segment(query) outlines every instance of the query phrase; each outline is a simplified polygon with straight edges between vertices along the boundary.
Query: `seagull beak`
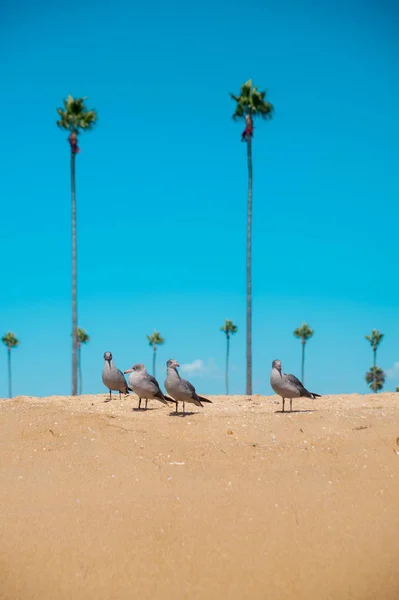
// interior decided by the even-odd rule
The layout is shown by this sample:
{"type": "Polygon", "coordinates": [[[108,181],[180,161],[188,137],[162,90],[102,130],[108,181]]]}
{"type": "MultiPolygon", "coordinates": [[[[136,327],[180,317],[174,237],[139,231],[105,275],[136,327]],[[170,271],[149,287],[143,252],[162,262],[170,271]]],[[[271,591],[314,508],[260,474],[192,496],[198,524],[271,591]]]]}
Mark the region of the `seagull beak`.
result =
{"type": "Polygon", "coordinates": [[[132,369],[127,369],[129,370],[124,371],[124,374],[128,374],[128,373],[132,372],[132,369]]]}
{"type": "Polygon", "coordinates": [[[179,363],[175,362],[175,366],[178,367],[180,366],[179,363]]]}

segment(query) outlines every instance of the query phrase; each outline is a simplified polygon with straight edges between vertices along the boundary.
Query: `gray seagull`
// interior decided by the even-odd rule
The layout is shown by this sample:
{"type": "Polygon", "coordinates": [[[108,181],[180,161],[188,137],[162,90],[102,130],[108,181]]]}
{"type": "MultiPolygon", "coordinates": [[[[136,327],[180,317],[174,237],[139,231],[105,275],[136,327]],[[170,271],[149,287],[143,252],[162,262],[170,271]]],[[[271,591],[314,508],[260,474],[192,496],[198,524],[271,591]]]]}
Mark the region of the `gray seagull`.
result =
{"type": "Polygon", "coordinates": [[[283,374],[280,360],[274,360],[272,363],[272,369],[270,379],[270,383],[275,393],[281,396],[282,400],[282,412],[285,412],[285,399],[290,398],[290,410],[292,413],[292,399],[301,397],[316,398],[321,396],[315,393],[309,392],[297,378],[297,377],[291,374],[283,374]]]}
{"type": "Polygon", "coordinates": [[[105,386],[109,389],[110,397],[105,401],[108,402],[112,399],[112,391],[119,391],[119,395],[121,399],[121,393],[128,394],[129,390],[124,376],[122,372],[118,369],[115,366],[112,359],[112,352],[104,352],[104,367],[102,375],[102,380],[105,386]]]}
{"type": "Polygon", "coordinates": [[[208,399],[198,395],[193,385],[188,381],[181,378],[177,370],[179,363],[173,359],[167,360],[167,376],[165,382],[165,386],[167,393],[175,399],[176,403],[176,412],[178,412],[178,402],[183,402],[183,416],[185,413],[185,403],[191,403],[201,407],[203,406],[202,402],[209,403],[213,403],[208,399]]]}
{"type": "Polygon", "coordinates": [[[148,400],[155,399],[168,406],[168,402],[172,402],[177,405],[176,401],[164,395],[160,388],[158,381],[154,377],[147,373],[145,366],[142,364],[134,364],[132,368],[125,371],[124,373],[129,375],[128,379],[129,387],[132,391],[138,395],[139,399],[139,403],[138,408],[141,409],[141,402],[144,397],[145,401],[145,409],[147,409],[148,400]]]}

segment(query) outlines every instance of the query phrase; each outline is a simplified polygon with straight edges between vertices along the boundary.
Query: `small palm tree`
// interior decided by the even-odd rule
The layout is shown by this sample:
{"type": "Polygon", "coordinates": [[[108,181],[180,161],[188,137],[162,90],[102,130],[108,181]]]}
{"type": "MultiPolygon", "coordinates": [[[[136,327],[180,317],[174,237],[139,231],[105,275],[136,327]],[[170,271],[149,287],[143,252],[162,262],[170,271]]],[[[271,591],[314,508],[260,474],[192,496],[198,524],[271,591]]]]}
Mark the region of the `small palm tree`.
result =
{"type": "Polygon", "coordinates": [[[385,374],[383,370],[374,364],[366,374],[365,378],[367,383],[373,391],[375,393],[383,388],[385,381],[385,374]]]}
{"type": "Polygon", "coordinates": [[[77,284],[76,280],[77,266],[77,260],[76,256],[77,250],[76,221],[75,167],[75,160],[76,154],[80,152],[78,145],[78,136],[81,131],[88,131],[92,129],[95,124],[97,119],[97,115],[95,110],[88,110],[85,105],[85,97],[74,99],[70,94],[64,101],[64,108],[56,108],[60,118],[57,122],[57,126],[70,132],[68,139],[71,150],[71,185],[72,207],[72,395],[77,395],[77,284]]]}
{"type": "Polygon", "coordinates": [[[83,328],[77,327],[77,340],[78,360],[78,364],[79,386],[79,395],[83,394],[82,393],[82,375],[81,354],[81,348],[82,344],[87,344],[90,340],[89,336],[83,328]]]}
{"type": "Polygon", "coordinates": [[[375,371],[375,387],[371,387],[373,388],[375,394],[377,390],[377,385],[376,376],[377,378],[376,369],[377,351],[378,347],[381,342],[384,335],[377,330],[373,328],[371,335],[365,335],[365,339],[369,341],[372,347],[373,353],[373,368],[375,371]]]}
{"type": "Polygon", "coordinates": [[[166,341],[162,337],[159,332],[154,331],[152,335],[147,335],[147,340],[148,338],[149,343],[153,348],[153,366],[152,370],[153,372],[153,376],[156,377],[156,356],[157,346],[161,345],[166,341]]]}
{"type": "Polygon", "coordinates": [[[293,333],[295,337],[300,338],[302,343],[302,352],[301,371],[301,375],[302,383],[304,384],[305,357],[305,347],[308,339],[312,338],[314,331],[304,322],[301,327],[295,329],[293,333]]]}
{"type": "Polygon", "coordinates": [[[14,333],[8,332],[2,337],[2,342],[6,345],[8,353],[8,386],[9,398],[13,397],[12,396],[12,385],[11,362],[11,350],[19,345],[19,341],[16,337],[14,333]]]}
{"type": "Polygon", "coordinates": [[[231,98],[236,104],[233,120],[244,120],[245,124],[245,128],[242,134],[242,141],[247,143],[248,186],[247,207],[247,246],[246,255],[247,289],[246,342],[246,394],[252,395],[252,285],[251,268],[252,264],[251,260],[252,238],[252,186],[253,182],[252,159],[252,150],[253,122],[255,118],[260,118],[265,120],[271,119],[273,111],[273,105],[266,100],[267,91],[259,91],[257,86],[252,86],[252,80],[250,79],[242,85],[239,95],[230,94],[231,98]]]}
{"type": "Polygon", "coordinates": [[[228,375],[229,363],[230,341],[230,337],[237,332],[238,328],[231,320],[226,319],[225,324],[221,327],[221,331],[225,333],[226,337],[226,368],[225,375],[226,391],[226,395],[230,394],[229,393],[229,380],[228,375]]]}

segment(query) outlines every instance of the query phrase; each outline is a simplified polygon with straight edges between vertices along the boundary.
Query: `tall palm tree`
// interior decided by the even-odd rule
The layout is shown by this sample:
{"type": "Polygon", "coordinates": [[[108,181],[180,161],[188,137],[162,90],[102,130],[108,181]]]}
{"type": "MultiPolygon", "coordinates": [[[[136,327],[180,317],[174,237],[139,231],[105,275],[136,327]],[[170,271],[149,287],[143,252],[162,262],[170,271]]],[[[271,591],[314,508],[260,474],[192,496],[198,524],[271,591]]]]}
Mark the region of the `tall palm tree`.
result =
{"type": "Polygon", "coordinates": [[[82,344],[87,344],[90,340],[89,336],[83,328],[77,327],[77,341],[78,359],[79,391],[79,395],[83,394],[82,393],[82,376],[81,355],[81,348],[82,344]]]}
{"type": "Polygon", "coordinates": [[[367,383],[373,391],[375,393],[383,388],[385,381],[385,374],[383,370],[374,364],[366,374],[365,378],[367,383]]]}
{"type": "Polygon", "coordinates": [[[230,394],[229,393],[229,386],[228,371],[229,363],[230,341],[230,336],[236,333],[238,329],[236,325],[234,324],[232,320],[227,320],[226,318],[225,324],[221,327],[221,331],[226,334],[226,344],[227,342],[226,351],[226,368],[225,375],[226,391],[226,395],[230,394]]]}
{"type": "Polygon", "coordinates": [[[259,117],[265,120],[272,118],[273,106],[266,99],[267,90],[263,91],[259,91],[257,86],[252,86],[252,80],[250,79],[242,85],[239,95],[229,94],[236,104],[235,111],[233,115],[234,120],[240,119],[245,121],[245,128],[242,134],[242,141],[246,142],[247,148],[248,184],[247,211],[247,240],[246,263],[247,287],[246,334],[246,394],[252,395],[252,289],[251,266],[252,230],[252,189],[253,183],[252,160],[252,147],[253,125],[254,119],[259,117]]]}
{"type": "Polygon", "coordinates": [[[377,390],[377,367],[376,368],[377,351],[378,347],[381,342],[384,335],[377,330],[373,328],[371,335],[365,335],[365,339],[369,341],[372,347],[373,353],[373,368],[375,375],[374,380],[374,384],[375,385],[371,386],[375,394],[377,390]]]}
{"type": "Polygon", "coordinates": [[[8,332],[2,337],[2,342],[6,345],[8,353],[8,386],[9,398],[13,397],[12,396],[12,384],[11,363],[11,352],[12,348],[16,348],[19,344],[19,340],[16,337],[14,333],[8,332]]]}
{"type": "Polygon", "coordinates": [[[300,338],[302,343],[302,351],[301,374],[301,380],[304,385],[304,379],[305,357],[305,347],[308,339],[312,338],[314,331],[304,322],[301,327],[295,329],[293,333],[295,337],[300,338]]]}
{"type": "Polygon", "coordinates": [[[148,338],[149,343],[153,348],[153,366],[152,370],[153,372],[153,376],[156,377],[156,356],[157,346],[162,345],[165,341],[164,339],[159,332],[154,331],[152,335],[147,335],[147,340],[148,338]]]}
{"type": "Polygon", "coordinates": [[[58,127],[71,133],[68,138],[71,150],[71,181],[72,213],[72,395],[77,395],[77,284],[76,280],[77,260],[76,219],[75,169],[75,162],[76,154],[80,152],[78,145],[78,136],[81,131],[89,131],[95,125],[97,118],[96,110],[88,110],[85,105],[86,96],[74,99],[70,94],[64,101],[64,108],[56,108],[60,118],[57,122],[58,127]]]}

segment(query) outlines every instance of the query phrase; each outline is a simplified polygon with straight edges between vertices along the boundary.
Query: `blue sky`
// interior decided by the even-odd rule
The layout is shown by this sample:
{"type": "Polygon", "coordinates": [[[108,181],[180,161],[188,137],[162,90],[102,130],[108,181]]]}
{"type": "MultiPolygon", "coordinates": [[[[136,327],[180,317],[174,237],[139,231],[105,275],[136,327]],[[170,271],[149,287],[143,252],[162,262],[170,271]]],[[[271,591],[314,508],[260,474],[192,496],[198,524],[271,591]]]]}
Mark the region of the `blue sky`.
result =
{"type": "MultiPolygon", "coordinates": [[[[112,350],[118,367],[125,369],[140,361],[151,367],[151,351],[145,336],[157,328],[167,340],[159,350],[159,380],[163,380],[163,364],[170,356],[193,368],[186,370],[201,393],[222,393],[225,341],[219,327],[230,317],[239,326],[231,347],[231,393],[245,392],[245,254],[247,178],[245,145],[240,143],[241,125],[230,121],[234,106],[228,96],[249,78],[267,92],[275,108],[274,120],[257,126],[254,141],[253,300],[253,393],[269,393],[270,361],[280,357],[285,371],[300,374],[300,343],[291,332],[305,320],[316,332],[308,345],[306,385],[318,393],[367,392],[364,375],[372,362],[371,350],[363,336],[375,327],[385,333],[377,363],[391,373],[385,389],[394,390],[399,381],[398,269],[399,121],[397,117],[399,46],[397,35],[398,12],[393,3],[369,1],[311,3],[294,1],[237,3],[224,1],[128,3],[117,0],[111,3],[42,1],[38,5],[19,0],[0,7],[2,90],[0,98],[3,140],[0,150],[2,201],[0,331],[15,331],[22,343],[13,353],[14,394],[43,395],[70,393],[70,204],[69,149],[65,134],[56,128],[56,108],[67,94],[88,96],[88,106],[98,110],[98,128],[80,139],[81,153],[77,158],[78,241],[78,321],[92,337],[84,352],[84,392],[101,392],[102,352],[112,350]]],[[[6,349],[0,365],[0,396],[6,396],[6,349]]]]}

